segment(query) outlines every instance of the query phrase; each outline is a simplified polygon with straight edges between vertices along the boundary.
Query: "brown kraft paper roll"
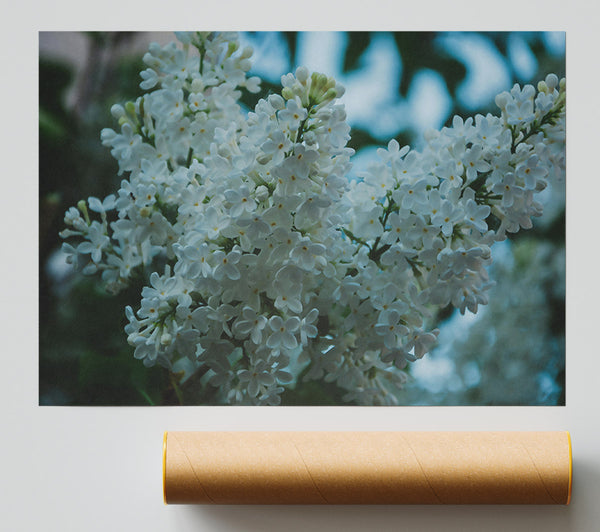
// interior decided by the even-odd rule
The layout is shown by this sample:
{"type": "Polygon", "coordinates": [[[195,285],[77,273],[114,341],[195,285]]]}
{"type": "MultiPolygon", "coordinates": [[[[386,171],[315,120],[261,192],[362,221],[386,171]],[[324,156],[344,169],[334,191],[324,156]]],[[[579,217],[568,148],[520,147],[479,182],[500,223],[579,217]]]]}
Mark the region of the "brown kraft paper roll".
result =
{"type": "Polygon", "coordinates": [[[165,503],[212,504],[568,504],[570,500],[572,471],[571,445],[569,432],[167,432],[164,437],[163,482],[165,503]]]}

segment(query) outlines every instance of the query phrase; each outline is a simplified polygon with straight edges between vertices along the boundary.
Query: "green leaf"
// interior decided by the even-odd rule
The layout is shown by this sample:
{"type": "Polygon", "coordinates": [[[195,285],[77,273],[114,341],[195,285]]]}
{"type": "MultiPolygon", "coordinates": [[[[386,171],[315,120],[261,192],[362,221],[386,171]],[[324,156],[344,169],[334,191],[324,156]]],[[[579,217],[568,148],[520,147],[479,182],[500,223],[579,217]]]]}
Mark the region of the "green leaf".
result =
{"type": "Polygon", "coordinates": [[[363,54],[368,47],[371,41],[371,36],[369,32],[350,32],[348,35],[348,44],[345,50],[342,67],[344,73],[359,68],[359,62],[363,54]]]}

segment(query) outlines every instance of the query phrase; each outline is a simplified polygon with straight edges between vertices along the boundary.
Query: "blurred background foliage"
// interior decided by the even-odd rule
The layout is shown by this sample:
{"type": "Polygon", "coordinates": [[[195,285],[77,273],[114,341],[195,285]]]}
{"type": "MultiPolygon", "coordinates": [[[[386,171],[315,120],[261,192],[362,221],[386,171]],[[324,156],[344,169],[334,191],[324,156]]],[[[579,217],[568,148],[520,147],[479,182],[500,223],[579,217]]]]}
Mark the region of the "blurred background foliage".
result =
{"type": "MultiPolygon", "coordinates": [[[[173,35],[133,32],[40,33],[39,86],[39,404],[78,405],[151,405],[212,404],[213,399],[197,376],[179,387],[166,369],[143,367],[126,341],[124,306],[137,308],[144,279],[139,279],[116,297],[104,293],[93,279],[71,273],[59,251],[64,212],[80,199],[92,196],[102,198],[116,190],[123,176],[117,176],[117,164],[99,141],[100,129],[115,126],[109,111],[112,104],[134,99],[142,93],[138,86],[143,54],[150,41],[165,43],[173,39],[173,35]]],[[[344,100],[352,128],[350,146],[357,150],[356,167],[367,165],[376,149],[394,137],[402,144],[419,145],[423,130],[451,124],[452,116],[496,112],[493,96],[516,83],[534,83],[550,72],[565,76],[564,33],[540,33],[318,32],[242,33],[242,41],[255,47],[253,72],[263,78],[261,93],[255,95],[244,92],[242,102],[250,110],[258,99],[280,90],[279,77],[301,64],[331,74],[348,88],[344,100]]],[[[490,296],[490,305],[473,317],[442,311],[440,347],[425,359],[409,366],[409,382],[398,398],[400,404],[513,405],[564,404],[565,330],[565,231],[564,182],[545,195],[546,214],[532,230],[520,232],[511,243],[503,243],[490,273],[497,284],[490,296]]],[[[343,392],[330,383],[302,383],[283,395],[284,405],[341,405],[343,392]]]]}

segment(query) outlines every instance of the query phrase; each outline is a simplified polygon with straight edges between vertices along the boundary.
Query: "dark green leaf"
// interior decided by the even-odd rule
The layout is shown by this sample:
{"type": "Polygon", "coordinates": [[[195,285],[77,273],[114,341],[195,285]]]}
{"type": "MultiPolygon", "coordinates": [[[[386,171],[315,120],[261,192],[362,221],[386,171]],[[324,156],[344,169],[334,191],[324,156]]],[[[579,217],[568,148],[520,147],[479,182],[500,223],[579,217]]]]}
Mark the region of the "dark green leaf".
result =
{"type": "Polygon", "coordinates": [[[345,50],[342,67],[344,73],[358,68],[360,59],[362,55],[369,46],[371,39],[370,33],[366,32],[350,32],[348,35],[348,44],[345,50]]]}

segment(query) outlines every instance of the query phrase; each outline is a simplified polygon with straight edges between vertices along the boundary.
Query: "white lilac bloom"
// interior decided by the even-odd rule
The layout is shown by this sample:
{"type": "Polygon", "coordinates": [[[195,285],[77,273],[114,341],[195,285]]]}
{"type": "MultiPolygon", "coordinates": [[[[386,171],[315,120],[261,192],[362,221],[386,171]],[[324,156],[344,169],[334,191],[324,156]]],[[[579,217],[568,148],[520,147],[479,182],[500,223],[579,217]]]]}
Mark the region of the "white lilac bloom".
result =
{"type": "Polygon", "coordinates": [[[146,275],[139,303],[125,308],[127,338],[135,357],[148,366],[160,364],[173,371],[173,380],[211,387],[216,401],[249,404],[280,404],[282,395],[304,370],[304,379],[322,379],[346,390],[346,399],[363,404],[396,404],[393,391],[406,382],[403,366],[426,355],[437,341],[436,312],[448,305],[472,313],[487,302],[490,283],[487,272],[497,240],[532,225],[531,218],[543,214],[536,196],[555,179],[565,179],[565,82],[550,74],[536,88],[515,86],[497,96],[498,116],[454,117],[451,126],[427,133],[420,153],[392,140],[376,151],[380,159],[356,180],[349,179],[354,151],[346,146],[351,134],[341,97],[345,89],[331,77],[301,67],[281,78],[282,93],[269,95],[247,113],[241,101],[243,91],[258,92],[260,79],[248,76],[252,50],[240,47],[236,33],[183,32],[177,34],[181,44],[150,45],[141,74],[141,97],[110,110],[119,127],[101,131],[101,140],[117,161],[122,181],[119,189],[102,200],[92,197],[65,212],[64,250],[71,264],[89,274],[98,274],[108,291],[122,290],[135,276],[146,275]]]}
{"type": "Polygon", "coordinates": [[[91,210],[100,213],[104,213],[111,210],[115,207],[115,195],[111,194],[101,201],[97,198],[93,197],[88,197],[88,203],[91,210]]]}
{"type": "Polygon", "coordinates": [[[392,196],[395,202],[405,209],[410,209],[420,204],[423,205],[427,203],[427,182],[425,179],[421,179],[413,183],[404,183],[392,192],[392,196]]]}
{"type": "Polygon", "coordinates": [[[517,177],[523,180],[526,189],[533,190],[548,173],[548,170],[542,166],[538,165],[539,159],[539,155],[533,154],[525,161],[516,167],[516,173],[517,177]]]}
{"type": "Polygon", "coordinates": [[[300,325],[300,336],[302,345],[307,345],[310,338],[315,338],[318,333],[318,329],[313,323],[317,320],[318,316],[318,309],[314,308],[305,315],[302,319],[300,325]]]}
{"type": "Polygon", "coordinates": [[[400,312],[394,309],[384,313],[382,311],[380,321],[375,326],[376,333],[383,337],[384,345],[389,349],[396,349],[398,346],[398,339],[403,336],[406,335],[409,330],[402,322],[402,316],[400,312]]]}
{"type": "Polygon", "coordinates": [[[262,144],[261,149],[265,154],[271,156],[271,160],[273,164],[278,164],[282,162],[291,147],[292,143],[290,139],[280,130],[274,130],[270,137],[262,144]]]}
{"type": "Polygon", "coordinates": [[[87,228],[86,241],[80,243],[76,248],[78,253],[83,254],[90,254],[92,261],[97,264],[102,260],[103,249],[110,245],[110,239],[105,233],[105,229],[97,222],[95,221],[87,228]]]}
{"type": "Polygon", "coordinates": [[[492,191],[502,196],[502,206],[507,208],[512,206],[516,199],[521,198],[524,193],[524,188],[519,186],[517,183],[515,174],[512,172],[506,172],[503,176],[503,181],[495,184],[492,189],[492,191]]]}
{"type": "Polygon", "coordinates": [[[241,278],[241,274],[237,265],[240,260],[242,253],[240,249],[234,249],[227,254],[222,251],[215,251],[213,254],[216,266],[213,272],[215,279],[220,280],[225,277],[234,281],[241,278]]]}
{"type": "Polygon", "coordinates": [[[352,227],[353,231],[357,236],[366,240],[372,240],[382,236],[384,228],[381,222],[381,218],[383,214],[383,209],[381,205],[375,204],[367,211],[358,211],[352,222],[352,227]]]}
{"type": "Polygon", "coordinates": [[[249,335],[255,344],[260,344],[262,341],[262,332],[265,328],[267,324],[267,319],[264,315],[259,315],[252,307],[245,307],[242,312],[242,316],[234,323],[233,331],[245,336],[249,335]]]}
{"type": "Polygon", "coordinates": [[[245,212],[250,213],[256,209],[256,203],[251,194],[251,191],[247,185],[243,185],[237,189],[230,189],[225,191],[224,195],[226,199],[230,204],[230,214],[233,218],[237,218],[245,212]]]}
{"type": "Polygon", "coordinates": [[[479,205],[473,198],[468,198],[464,207],[465,223],[471,226],[482,233],[488,230],[486,220],[491,211],[490,205],[479,205]]]}
{"type": "Polygon", "coordinates": [[[298,343],[294,333],[299,329],[300,321],[297,317],[291,317],[285,321],[279,316],[274,316],[269,319],[269,325],[272,331],[267,340],[266,345],[272,349],[279,349],[283,348],[288,349],[292,349],[296,347],[298,343]]]}
{"type": "Polygon", "coordinates": [[[463,159],[463,165],[466,169],[467,182],[469,183],[475,180],[479,174],[487,171],[490,167],[489,163],[484,158],[484,147],[479,144],[474,144],[473,147],[467,150],[463,159]]]}
{"type": "Polygon", "coordinates": [[[324,255],[327,248],[323,244],[315,243],[311,243],[309,239],[301,239],[291,251],[289,255],[291,260],[297,264],[301,269],[309,271],[314,270],[317,264],[325,265],[324,255]]]}
{"type": "Polygon", "coordinates": [[[239,370],[238,377],[241,383],[246,383],[248,396],[252,398],[256,397],[260,391],[264,393],[268,387],[275,383],[275,378],[270,370],[270,366],[264,361],[260,360],[248,369],[239,370]]]}

